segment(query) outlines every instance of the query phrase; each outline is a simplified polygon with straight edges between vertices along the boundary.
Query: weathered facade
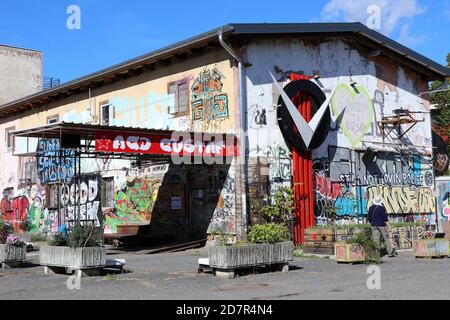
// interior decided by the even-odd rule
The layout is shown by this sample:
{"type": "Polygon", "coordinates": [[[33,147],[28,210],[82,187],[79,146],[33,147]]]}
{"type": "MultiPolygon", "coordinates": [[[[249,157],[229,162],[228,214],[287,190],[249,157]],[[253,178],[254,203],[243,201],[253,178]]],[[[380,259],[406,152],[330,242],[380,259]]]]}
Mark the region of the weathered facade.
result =
{"type": "MultiPolygon", "coordinates": [[[[327,97],[331,95],[329,123],[320,123],[325,139],[320,145],[303,152],[310,163],[302,176],[313,192],[306,188],[296,191],[296,198],[301,199],[304,213],[296,213],[296,223],[303,228],[308,225],[328,223],[328,207],[335,207],[338,222],[351,223],[363,221],[374,196],[380,193],[393,220],[422,221],[436,225],[437,212],[432,161],[433,154],[428,96],[419,94],[428,90],[427,81],[448,76],[448,70],[400,46],[392,49],[368,36],[383,37],[358,24],[249,26],[228,26],[222,29],[225,39],[243,59],[239,64],[218,41],[218,29],[174,46],[69,83],[46,94],[37,95],[0,107],[0,126],[22,130],[62,121],[72,123],[97,124],[115,127],[135,127],[193,132],[230,133],[242,138],[241,130],[248,129],[248,141],[240,152],[248,159],[242,166],[241,155],[228,164],[179,166],[169,162],[138,164],[130,161],[104,158],[81,160],[82,183],[88,194],[81,200],[83,217],[93,221],[107,233],[116,233],[118,225],[151,224],[153,232],[171,232],[187,238],[200,238],[208,232],[224,232],[244,238],[248,222],[256,221],[259,209],[278,185],[304,184],[293,176],[293,148],[280,128],[280,96],[270,76],[269,71],[286,87],[298,79],[309,81],[327,97]],[[380,123],[400,110],[407,110],[412,121],[398,124],[392,131],[386,121],[384,128],[380,123]],[[305,224],[304,215],[315,217],[305,224]],[[245,85],[241,87],[240,78],[245,78],[245,85]],[[361,37],[360,29],[368,34],[361,37]]],[[[74,172],[72,163],[55,161],[51,156],[59,147],[57,140],[15,138],[15,165],[2,168],[0,176],[0,190],[15,188],[1,201],[2,220],[11,222],[20,234],[25,219],[31,225],[26,232],[56,232],[61,224],[74,219],[71,196],[76,187],[70,185],[74,172]]],[[[311,100],[308,109],[311,117],[319,106],[311,100]]],[[[3,164],[5,150],[0,149],[3,164]]]]}

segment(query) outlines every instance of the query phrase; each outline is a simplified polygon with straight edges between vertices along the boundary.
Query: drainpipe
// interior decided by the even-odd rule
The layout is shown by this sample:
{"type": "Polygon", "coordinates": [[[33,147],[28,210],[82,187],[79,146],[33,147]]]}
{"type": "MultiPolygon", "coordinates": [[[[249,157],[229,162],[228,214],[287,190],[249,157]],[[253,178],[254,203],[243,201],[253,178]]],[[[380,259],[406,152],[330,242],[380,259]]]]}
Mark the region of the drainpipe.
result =
{"type": "Polygon", "coordinates": [[[248,211],[248,154],[249,156],[248,147],[248,141],[247,103],[246,80],[246,68],[244,58],[239,54],[228,44],[224,41],[222,29],[218,32],[219,42],[226,51],[238,62],[239,82],[239,98],[240,120],[241,139],[240,140],[240,153],[243,158],[241,162],[242,179],[244,188],[242,196],[243,227],[244,240],[247,235],[249,218],[248,211]]]}

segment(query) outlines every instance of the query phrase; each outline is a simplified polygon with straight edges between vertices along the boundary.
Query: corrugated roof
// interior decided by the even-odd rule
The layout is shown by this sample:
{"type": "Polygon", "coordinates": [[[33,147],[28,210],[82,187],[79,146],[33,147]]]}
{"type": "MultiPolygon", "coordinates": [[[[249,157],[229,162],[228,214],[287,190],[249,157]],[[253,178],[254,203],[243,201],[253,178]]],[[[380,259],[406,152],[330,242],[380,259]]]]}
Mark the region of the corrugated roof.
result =
{"type": "Polygon", "coordinates": [[[43,104],[53,98],[57,98],[61,95],[65,96],[75,90],[88,87],[93,84],[100,83],[106,80],[129,72],[168,58],[177,54],[181,54],[202,46],[218,42],[218,32],[222,30],[224,37],[234,37],[258,35],[269,35],[286,34],[303,35],[326,34],[359,35],[371,40],[379,46],[396,53],[404,60],[418,65],[429,72],[436,79],[441,79],[450,76],[450,69],[439,64],[379,33],[372,30],[360,23],[280,23],[274,24],[265,23],[261,24],[229,24],[158,50],[152,52],[85,76],[68,82],[50,90],[40,92],[6,104],[0,107],[0,117],[6,116],[13,112],[19,112],[32,107],[36,104],[43,104]]]}
{"type": "Polygon", "coordinates": [[[215,134],[211,133],[195,132],[184,132],[172,130],[152,129],[140,127],[113,126],[105,125],[86,124],[70,122],[60,122],[58,123],[51,124],[15,131],[11,133],[16,137],[43,138],[52,139],[54,138],[59,139],[61,135],[67,134],[74,135],[79,135],[82,140],[95,139],[96,133],[107,131],[108,132],[123,132],[139,134],[171,135],[174,134],[187,134],[194,135],[196,134],[201,135],[206,138],[221,135],[228,135],[235,138],[234,134],[231,135],[223,133],[219,133],[215,134]]]}

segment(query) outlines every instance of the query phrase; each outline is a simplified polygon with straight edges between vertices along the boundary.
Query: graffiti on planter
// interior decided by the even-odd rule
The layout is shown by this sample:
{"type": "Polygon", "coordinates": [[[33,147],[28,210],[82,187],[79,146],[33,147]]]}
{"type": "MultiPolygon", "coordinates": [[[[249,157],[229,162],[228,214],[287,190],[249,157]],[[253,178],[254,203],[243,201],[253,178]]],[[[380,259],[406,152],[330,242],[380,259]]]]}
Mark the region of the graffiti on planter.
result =
{"type": "MultiPolygon", "coordinates": [[[[414,240],[427,239],[431,239],[435,237],[436,225],[406,225],[404,226],[398,226],[392,227],[389,236],[392,242],[396,249],[412,249],[412,243],[414,240]]],[[[338,243],[344,243],[350,239],[354,235],[361,232],[362,228],[349,227],[351,228],[345,228],[335,230],[337,244],[338,243]]]]}
{"type": "Polygon", "coordinates": [[[128,180],[124,188],[115,193],[115,212],[111,212],[104,216],[104,233],[117,233],[117,225],[136,224],[148,224],[150,223],[155,203],[157,201],[159,188],[161,184],[160,180],[151,180],[146,177],[135,177],[128,180]]]}
{"type": "Polygon", "coordinates": [[[68,183],[72,180],[74,173],[74,151],[65,150],[60,152],[60,147],[59,140],[55,139],[40,139],[37,148],[37,168],[38,174],[41,184],[45,184],[55,182],[63,182],[68,183]]]}
{"type": "Polygon", "coordinates": [[[386,209],[388,214],[426,214],[435,213],[436,211],[435,197],[431,188],[427,187],[423,187],[395,186],[394,187],[383,185],[375,185],[367,188],[367,210],[373,203],[374,196],[380,195],[383,199],[383,204],[386,209]]]}
{"type": "Polygon", "coordinates": [[[200,73],[194,82],[191,89],[192,91],[192,113],[193,121],[210,121],[229,117],[228,98],[227,94],[222,94],[224,75],[216,68],[211,69],[206,69],[200,73]]]}
{"type": "Polygon", "coordinates": [[[73,224],[78,218],[82,221],[91,221],[95,223],[95,226],[99,227],[101,219],[100,215],[101,211],[101,206],[100,177],[96,175],[82,175],[71,183],[62,185],[60,188],[60,202],[65,220],[69,225],[73,224]]]}

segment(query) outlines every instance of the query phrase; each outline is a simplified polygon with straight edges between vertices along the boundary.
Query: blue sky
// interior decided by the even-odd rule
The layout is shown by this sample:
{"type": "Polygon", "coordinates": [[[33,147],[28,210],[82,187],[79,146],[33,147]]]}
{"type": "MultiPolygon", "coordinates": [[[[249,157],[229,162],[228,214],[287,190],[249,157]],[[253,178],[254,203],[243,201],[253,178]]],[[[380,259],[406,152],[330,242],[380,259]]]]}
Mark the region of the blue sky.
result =
{"type": "Polygon", "coordinates": [[[450,0],[290,0],[278,1],[260,0],[256,1],[230,0],[213,1],[207,0],[188,1],[118,0],[0,0],[0,44],[36,49],[44,52],[44,74],[67,81],[87,74],[190,37],[231,22],[328,22],[359,21],[366,23],[368,16],[366,12],[368,6],[374,4],[381,9],[381,32],[395,40],[442,64],[446,64],[445,57],[450,51],[450,0]],[[69,5],[78,5],[81,10],[81,30],[70,30],[65,26],[69,15],[66,11],[69,5]]]}

